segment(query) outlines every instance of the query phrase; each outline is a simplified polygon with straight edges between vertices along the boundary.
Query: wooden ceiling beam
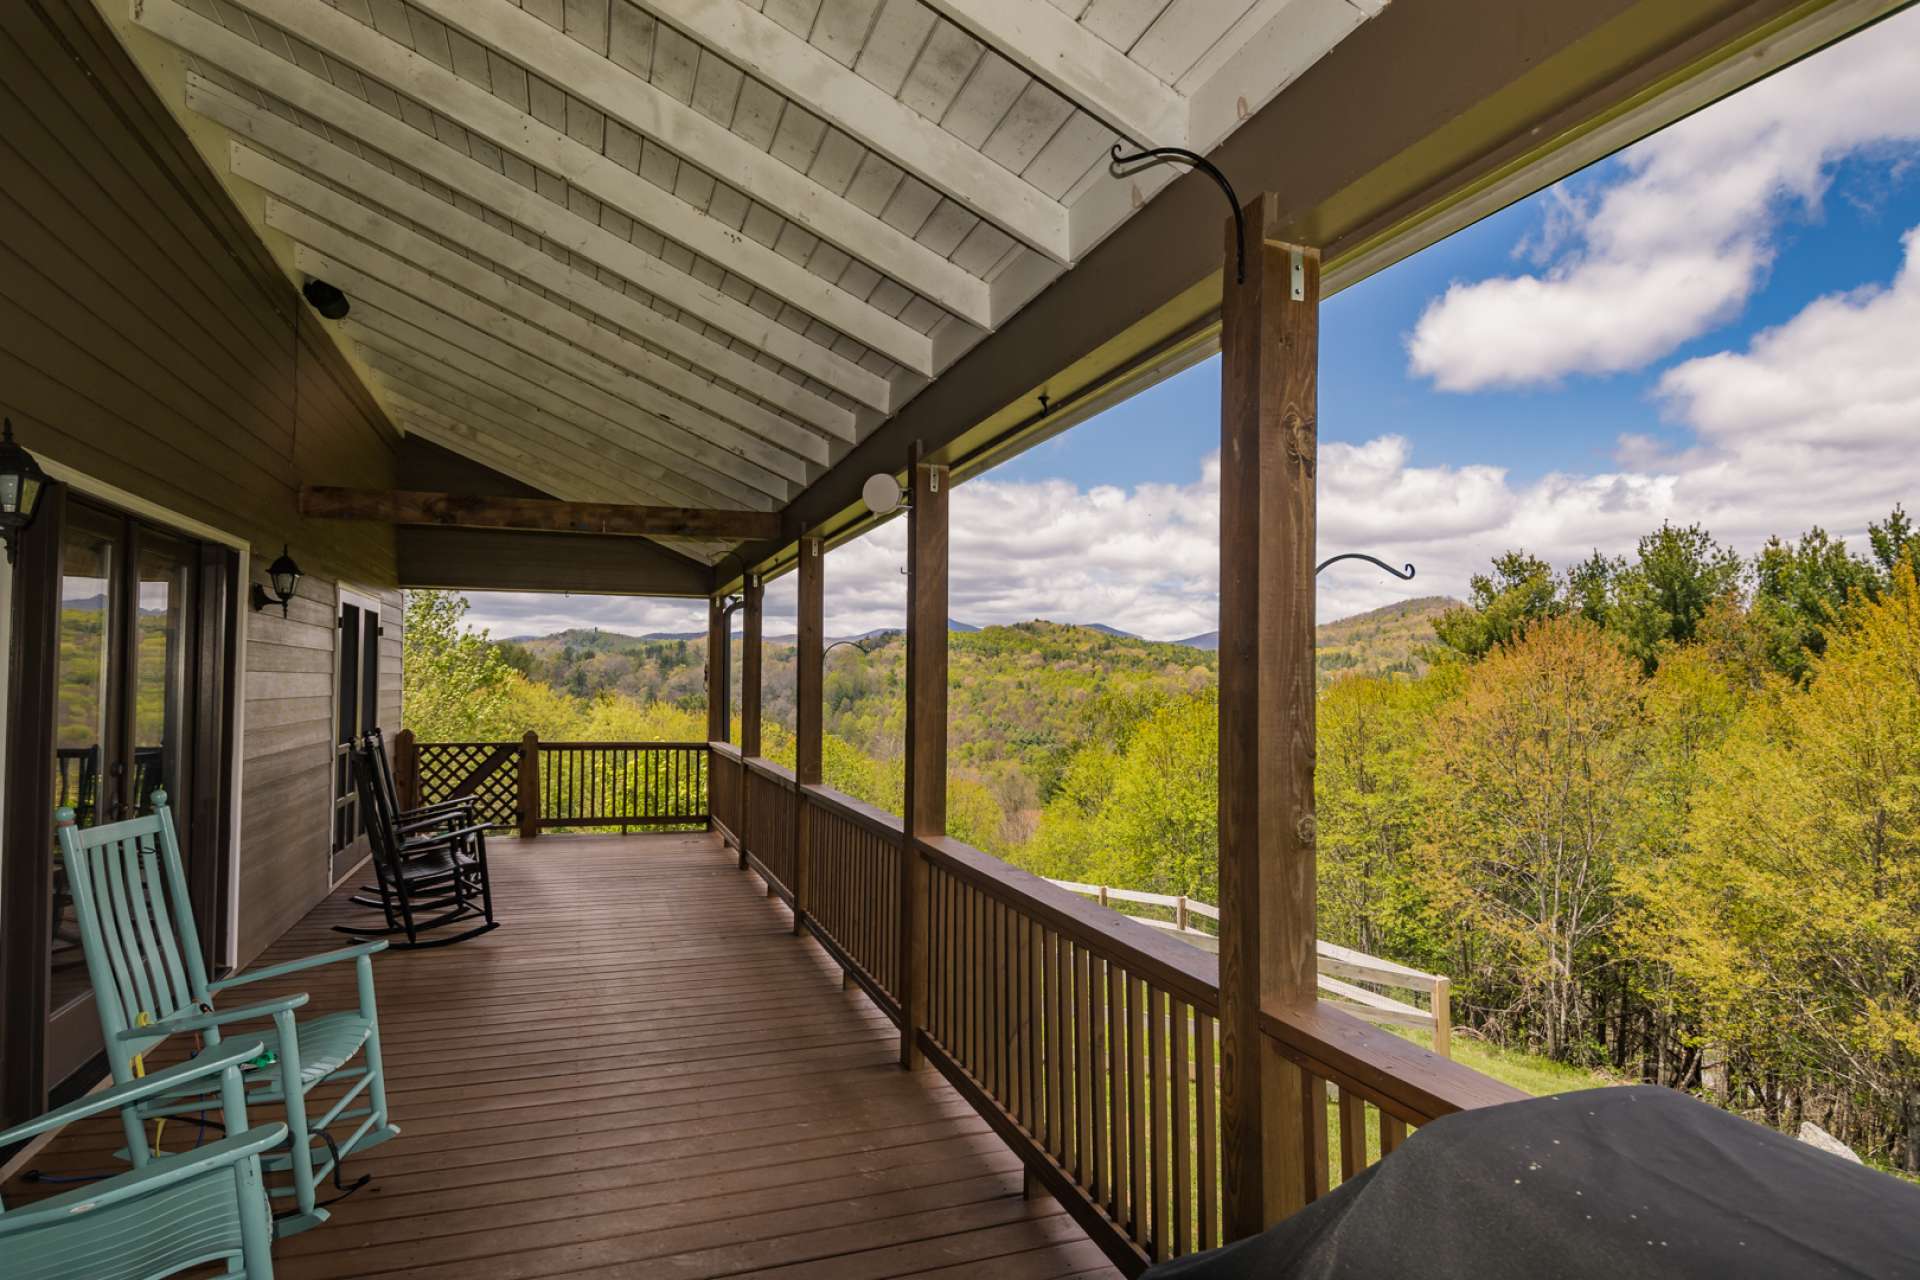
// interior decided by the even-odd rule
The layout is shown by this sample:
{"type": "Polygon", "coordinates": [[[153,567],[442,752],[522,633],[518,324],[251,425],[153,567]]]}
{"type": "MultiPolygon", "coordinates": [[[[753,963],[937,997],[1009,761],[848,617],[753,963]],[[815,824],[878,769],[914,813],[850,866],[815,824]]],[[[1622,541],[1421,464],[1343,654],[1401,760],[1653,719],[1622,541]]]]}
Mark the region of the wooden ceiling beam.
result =
{"type": "MultiPolygon", "coordinates": [[[[456,152],[384,112],[310,77],[273,90],[327,128],[358,139],[434,181],[461,193],[483,211],[525,228],[625,280],[692,319],[781,362],[803,370],[856,401],[885,414],[892,408],[893,390],[885,378],[633,244],[465,154],[456,152]]],[[[185,103],[194,112],[307,168],[335,180],[329,157],[350,155],[320,135],[290,123],[198,73],[188,73],[185,103]]]]}
{"type": "Polygon", "coordinates": [[[851,74],[827,53],[740,0],[638,0],[644,8],[706,47],[740,66],[790,100],[839,129],[1007,233],[1062,265],[1070,262],[1070,228],[1066,207],[976,148],[858,74],[851,74]]]}
{"type": "MultiPolygon", "coordinates": [[[[414,6],[543,77],[605,115],[765,205],[799,227],[823,239],[955,315],[983,329],[994,326],[988,284],[885,221],[627,69],[574,40],[556,38],[554,27],[505,0],[410,0],[414,6]]],[[[392,84],[393,69],[408,59],[429,67],[473,92],[484,92],[344,15],[338,16],[356,31],[354,38],[327,49],[392,84]]],[[[299,0],[238,0],[245,8],[281,7],[299,0]]]]}
{"type": "Polygon", "coordinates": [[[1143,147],[1188,147],[1189,101],[1136,62],[1052,4],[1033,0],[925,0],[929,7],[972,34],[1037,79],[1126,138],[1143,147]]]}
{"type": "MultiPolygon", "coordinates": [[[[482,89],[395,44],[334,9],[297,0],[244,0],[243,8],[317,46],[328,48],[334,36],[372,36],[401,55],[380,71],[328,49],[339,60],[423,103],[485,140],[562,179],[667,238],[734,271],[763,290],[915,372],[929,377],[935,372],[931,338],[720,221],[698,211],[678,197],[482,89]]],[[[174,0],[142,0],[133,20],[150,33],[304,111],[314,98],[335,109],[357,100],[325,81],[174,0]]],[[[413,135],[414,146],[458,154],[432,137],[361,101],[355,117],[371,113],[413,135]]],[[[411,149],[394,152],[404,162],[420,167],[411,149]]]]}
{"type": "Polygon", "coordinates": [[[304,485],[300,489],[300,512],[307,518],[379,521],[386,524],[523,530],[641,536],[664,536],[745,540],[776,536],[779,523],[777,513],[497,497],[408,490],[383,490],[304,485]]]}

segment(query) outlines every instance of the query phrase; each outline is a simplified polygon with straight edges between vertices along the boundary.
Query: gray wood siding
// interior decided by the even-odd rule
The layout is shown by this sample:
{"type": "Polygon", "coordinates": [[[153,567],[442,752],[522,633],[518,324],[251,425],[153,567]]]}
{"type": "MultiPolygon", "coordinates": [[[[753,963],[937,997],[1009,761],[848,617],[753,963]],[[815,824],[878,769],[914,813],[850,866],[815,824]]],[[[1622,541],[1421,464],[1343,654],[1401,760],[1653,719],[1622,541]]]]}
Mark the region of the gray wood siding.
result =
{"type": "Polygon", "coordinates": [[[0,406],[29,450],[248,542],[254,582],[285,544],[307,572],[287,619],[277,611],[246,613],[245,663],[236,711],[243,728],[239,882],[240,960],[255,956],[326,894],[337,583],[372,593],[383,601],[380,714],[389,733],[399,727],[401,614],[393,530],[374,524],[301,521],[296,492],[300,482],[386,487],[395,483],[397,436],[201,158],[88,0],[12,0],[0,6],[0,338],[0,406]]]}

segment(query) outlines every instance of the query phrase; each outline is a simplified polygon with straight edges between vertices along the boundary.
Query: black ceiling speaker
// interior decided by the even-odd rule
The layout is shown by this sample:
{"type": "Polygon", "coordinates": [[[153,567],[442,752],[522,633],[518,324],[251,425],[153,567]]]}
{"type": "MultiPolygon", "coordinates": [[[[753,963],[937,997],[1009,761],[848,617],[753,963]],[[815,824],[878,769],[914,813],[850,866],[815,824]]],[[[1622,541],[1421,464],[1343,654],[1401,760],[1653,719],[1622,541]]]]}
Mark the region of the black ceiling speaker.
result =
{"type": "Polygon", "coordinates": [[[302,287],[303,295],[319,314],[330,320],[340,320],[348,314],[350,305],[344,293],[336,287],[322,280],[309,278],[302,287]]]}

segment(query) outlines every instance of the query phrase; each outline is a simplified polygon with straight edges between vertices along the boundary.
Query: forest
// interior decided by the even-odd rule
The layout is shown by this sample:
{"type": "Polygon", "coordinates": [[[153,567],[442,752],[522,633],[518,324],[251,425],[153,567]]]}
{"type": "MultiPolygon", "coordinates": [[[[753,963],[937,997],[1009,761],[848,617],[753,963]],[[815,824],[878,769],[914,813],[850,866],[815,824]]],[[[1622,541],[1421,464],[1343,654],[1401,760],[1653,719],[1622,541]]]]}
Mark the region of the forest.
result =
{"type": "MultiPolygon", "coordinates": [[[[1459,1024],[1488,1042],[1691,1091],[1778,1127],[1813,1119],[1880,1165],[1920,1175],[1920,533],[1898,507],[1855,549],[1817,529],[1742,558],[1699,527],[1661,526],[1628,557],[1595,556],[1560,568],[1518,550],[1496,557],[1462,603],[1426,606],[1412,649],[1324,670],[1317,710],[1317,799],[1321,937],[1452,976],[1459,1024]]],[[[1217,899],[1215,666],[1212,652],[1038,621],[953,636],[950,827],[964,840],[1043,874],[1217,899]]],[[[423,738],[589,737],[691,739],[703,732],[702,642],[578,633],[540,643],[496,643],[462,626],[459,597],[420,592],[409,597],[406,719],[423,738]],[[651,693],[575,680],[615,650],[651,693]]],[[[828,655],[826,780],[865,801],[898,811],[901,640],[889,633],[828,655]]],[[[768,644],[768,755],[791,762],[791,645],[768,644]]]]}

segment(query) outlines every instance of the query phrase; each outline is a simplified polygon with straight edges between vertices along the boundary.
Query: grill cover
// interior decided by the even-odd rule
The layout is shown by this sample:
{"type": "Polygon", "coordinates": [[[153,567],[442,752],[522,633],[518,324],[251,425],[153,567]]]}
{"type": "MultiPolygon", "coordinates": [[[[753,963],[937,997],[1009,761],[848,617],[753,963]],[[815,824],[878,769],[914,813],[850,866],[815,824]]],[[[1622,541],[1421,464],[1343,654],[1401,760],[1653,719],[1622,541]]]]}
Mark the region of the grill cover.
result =
{"type": "Polygon", "coordinates": [[[1475,1280],[1617,1280],[1622,1277],[1920,1277],[1920,1189],[1664,1088],[1622,1087],[1578,1092],[1460,1113],[1420,1128],[1392,1158],[1376,1165],[1261,1236],[1158,1266],[1147,1273],[1154,1280],[1357,1280],[1361,1278],[1460,1277],[1475,1280]]]}

